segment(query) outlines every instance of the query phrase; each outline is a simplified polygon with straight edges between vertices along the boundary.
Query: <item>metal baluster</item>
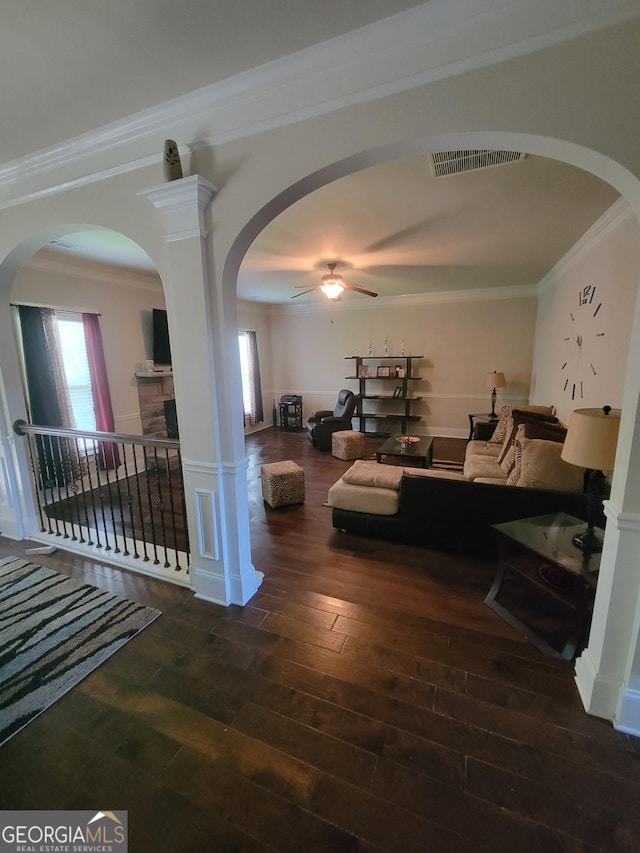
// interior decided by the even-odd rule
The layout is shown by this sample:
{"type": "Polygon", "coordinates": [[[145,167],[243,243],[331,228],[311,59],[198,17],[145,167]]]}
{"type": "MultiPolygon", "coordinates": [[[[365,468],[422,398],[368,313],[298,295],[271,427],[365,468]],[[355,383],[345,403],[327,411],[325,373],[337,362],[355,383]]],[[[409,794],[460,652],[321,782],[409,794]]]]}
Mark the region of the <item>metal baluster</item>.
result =
{"type": "MultiPolygon", "coordinates": [[[[56,481],[56,463],[53,448],[52,436],[47,436],[49,448],[49,453],[47,469],[48,478],[46,482],[49,486],[51,498],[50,505],[55,504],[55,500],[54,485],[56,481]]],[[[53,517],[56,536],[61,536],[59,527],[58,520],[55,516],[53,517]]],[[[45,458],[45,464],[47,464],[47,460],[44,453],[43,455],[45,458]]],[[[46,490],[45,492],[45,500],[46,498],[46,490]]]]}
{"type": "MultiPolygon", "coordinates": [[[[89,545],[93,545],[90,532],[91,528],[90,525],[87,501],[87,492],[84,481],[84,476],[83,474],[81,493],[82,503],[82,507],[84,515],[84,525],[87,531],[88,539],[84,540],[84,535],[82,531],[82,525],[80,525],[80,542],[85,543],[89,545]]],[[[87,442],[86,438],[83,438],[83,451],[86,464],[87,478],[89,475],[89,470],[90,462],[87,450],[87,442]]]]}
{"type": "MultiPolygon", "coordinates": [[[[160,517],[162,537],[162,543],[161,547],[163,548],[165,557],[164,568],[168,568],[170,564],[168,560],[167,534],[165,516],[166,504],[163,495],[162,481],[161,481],[159,465],[156,465],[156,480],[158,488],[158,502],[157,506],[160,511],[160,517]]],[[[169,453],[168,448],[164,448],[164,460],[166,475],[166,482],[170,483],[169,460],[169,453]]],[[[156,451],[156,462],[157,460],[157,448],[156,451]]]]}
{"type": "Polygon", "coordinates": [[[189,574],[190,547],[188,535],[186,503],[181,456],[181,452],[178,448],[178,462],[180,475],[182,508],[184,523],[185,543],[186,561],[187,559],[186,573],[189,574]]]}
{"type": "MultiPolygon", "coordinates": [[[[95,546],[98,548],[102,548],[102,543],[100,539],[100,533],[98,523],[95,499],[95,495],[92,475],[91,474],[91,463],[88,466],[88,476],[90,505],[90,512],[93,518],[93,529],[89,521],[89,530],[94,529],[95,531],[96,539],[95,546]]],[[[86,438],[85,440],[85,449],[86,447],[86,438]]],[[[88,542],[88,544],[93,544],[92,542],[88,542]]]]}
{"type": "MultiPolygon", "coordinates": [[[[154,554],[154,564],[157,565],[159,564],[155,526],[154,517],[154,509],[151,492],[151,479],[149,475],[148,464],[147,465],[146,472],[147,498],[149,503],[150,519],[152,542],[154,554]]],[[[153,453],[154,463],[156,471],[156,479],[157,477],[157,448],[153,447],[153,453]]]]}
{"type": "MultiPolygon", "coordinates": [[[[133,499],[131,492],[130,483],[129,467],[128,466],[126,452],[124,452],[124,442],[123,445],[123,460],[126,488],[126,498],[131,525],[131,535],[134,545],[134,557],[139,558],[137,551],[136,541],[135,522],[132,509],[133,499]]],[[[125,546],[124,555],[129,556],[126,534],[126,527],[123,513],[122,500],[120,500],[120,510],[123,527],[125,531],[125,546]]],[[[135,446],[131,445],[134,455],[135,460],[135,446]]],[[[120,496],[122,493],[120,489],[120,496]]]]}
{"type": "MultiPolygon", "coordinates": [[[[70,510],[69,503],[70,496],[69,485],[69,481],[75,482],[75,474],[72,455],[68,439],[58,439],[61,457],[61,472],[64,482],[64,487],[66,498],[65,510],[70,510]]],[[[69,521],[64,517],[64,511],[61,520],[64,532],[63,537],[69,539],[68,527],[69,521]]],[[[61,487],[59,486],[59,492],[61,487]]]]}
{"type": "Polygon", "coordinates": [[[96,461],[96,475],[98,486],[98,496],[100,503],[100,512],[105,543],[105,551],[112,550],[109,540],[107,521],[105,511],[105,497],[110,498],[109,487],[109,471],[106,460],[106,455],[104,459],[105,464],[104,475],[106,478],[106,494],[105,491],[105,484],[101,479],[101,451],[100,442],[94,442],[94,458],[96,461]]]}
{"type": "MultiPolygon", "coordinates": [[[[42,499],[41,494],[43,494],[40,484],[42,480],[39,470],[39,463],[36,467],[36,458],[34,455],[34,446],[37,454],[37,436],[31,436],[27,435],[27,447],[28,447],[32,471],[36,488],[37,500],[37,506],[40,522],[40,528],[42,533],[46,532],[44,521],[45,515],[43,512],[42,499]]],[[[52,532],[50,522],[47,516],[47,521],[49,525],[49,532],[52,532]]]]}
{"type": "Polygon", "coordinates": [[[176,522],[176,515],[174,503],[173,488],[173,479],[168,456],[169,452],[166,448],[167,461],[168,483],[169,499],[172,522],[172,529],[174,546],[175,560],[174,571],[182,571],[179,562],[178,540],[176,522]]]}
{"type": "MultiPolygon", "coordinates": [[[[115,478],[114,482],[115,488],[112,503],[112,520],[114,527],[114,534],[116,530],[116,524],[113,506],[113,501],[117,498],[122,534],[124,554],[128,554],[126,542],[126,528],[124,522],[122,500],[122,495],[120,485],[120,480],[117,472],[117,468],[114,468],[115,478]]],[[[113,446],[114,456],[119,455],[118,444],[113,441],[113,446]]],[[[118,540],[116,534],[115,543],[115,552],[120,554],[120,549],[118,546],[118,540]]],[[[125,460],[125,446],[122,442],[122,460],[125,460]]]]}
{"type": "MultiPolygon", "coordinates": [[[[144,514],[142,505],[137,456],[134,451],[135,482],[136,480],[136,491],[138,499],[138,506],[140,513],[141,541],[142,539],[144,556],[143,559],[145,562],[149,560],[147,549],[147,545],[145,533],[144,514]]],[[[143,450],[143,456],[146,466],[146,451],[143,450]]]]}

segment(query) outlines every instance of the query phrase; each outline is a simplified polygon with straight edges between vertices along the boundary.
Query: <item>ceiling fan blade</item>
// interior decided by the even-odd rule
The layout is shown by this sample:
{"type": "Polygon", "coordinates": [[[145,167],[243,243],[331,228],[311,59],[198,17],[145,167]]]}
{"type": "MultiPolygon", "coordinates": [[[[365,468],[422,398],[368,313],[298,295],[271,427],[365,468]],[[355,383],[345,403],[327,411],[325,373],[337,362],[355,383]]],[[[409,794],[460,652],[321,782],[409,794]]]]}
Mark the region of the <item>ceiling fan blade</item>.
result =
{"type": "MultiPolygon", "coordinates": [[[[299,289],[308,288],[308,285],[296,285],[295,284],[294,289],[299,289]]],[[[311,289],[319,288],[322,285],[314,285],[311,289]]]]}
{"type": "Polygon", "coordinates": [[[303,293],[292,295],[294,296],[290,297],[291,299],[296,298],[317,289],[315,286],[314,288],[312,288],[302,292],[303,293]]]}
{"type": "Polygon", "coordinates": [[[379,295],[376,293],[351,284],[344,282],[344,285],[347,289],[358,292],[365,295],[372,297],[376,297],[379,295]]]}

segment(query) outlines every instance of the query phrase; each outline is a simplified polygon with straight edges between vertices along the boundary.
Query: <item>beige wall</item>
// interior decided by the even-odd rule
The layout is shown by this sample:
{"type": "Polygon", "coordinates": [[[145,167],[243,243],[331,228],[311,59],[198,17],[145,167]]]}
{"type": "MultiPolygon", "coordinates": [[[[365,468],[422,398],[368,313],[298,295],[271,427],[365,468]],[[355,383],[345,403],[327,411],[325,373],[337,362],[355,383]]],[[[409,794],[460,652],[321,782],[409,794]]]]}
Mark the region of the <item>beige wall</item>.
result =
{"type": "Polygon", "coordinates": [[[537,403],[554,403],[561,419],[567,422],[573,408],[610,406],[621,408],[640,267],[640,229],[636,218],[624,202],[620,202],[592,228],[541,283],[535,339],[535,352],[532,375],[532,396],[537,403]],[[589,285],[597,288],[592,307],[578,305],[578,291],[589,285]],[[582,346],[578,348],[576,340],[579,335],[583,338],[582,346]],[[592,314],[598,304],[602,304],[595,318],[592,314]],[[577,388],[572,400],[572,388],[575,380],[577,388]]]}
{"type": "MultiPolygon", "coordinates": [[[[305,417],[317,409],[333,407],[338,389],[347,387],[357,391],[358,381],[344,378],[353,373],[353,363],[344,359],[353,354],[367,355],[371,340],[375,356],[383,355],[385,335],[390,356],[399,355],[404,341],[406,355],[423,355],[423,359],[414,363],[414,373],[423,380],[415,384],[415,393],[424,397],[412,410],[423,419],[411,429],[417,433],[465,437],[468,433],[468,412],[487,412],[490,407],[490,392],[485,386],[486,374],[493,370],[504,371],[508,380],[508,387],[500,391],[500,401],[519,402],[528,401],[535,327],[536,296],[478,299],[476,294],[440,296],[390,300],[351,296],[339,304],[331,305],[318,299],[318,305],[303,312],[276,305],[272,310],[272,344],[275,393],[302,393],[305,417]]],[[[394,389],[381,385],[380,393],[390,393],[394,389]]],[[[371,393],[379,393],[372,384],[371,393]]]]}

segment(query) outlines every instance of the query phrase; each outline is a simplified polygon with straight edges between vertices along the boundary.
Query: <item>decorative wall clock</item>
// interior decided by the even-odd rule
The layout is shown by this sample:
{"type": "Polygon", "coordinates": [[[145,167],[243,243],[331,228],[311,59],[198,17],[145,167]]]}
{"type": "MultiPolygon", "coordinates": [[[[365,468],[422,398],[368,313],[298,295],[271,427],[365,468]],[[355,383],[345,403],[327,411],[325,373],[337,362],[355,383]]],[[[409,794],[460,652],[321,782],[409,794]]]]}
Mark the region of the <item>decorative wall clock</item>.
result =
{"type": "Polygon", "coordinates": [[[596,285],[585,285],[577,292],[577,306],[569,312],[569,333],[563,338],[564,352],[561,370],[563,377],[563,391],[567,393],[572,401],[583,399],[589,381],[598,375],[598,360],[605,334],[602,324],[602,302],[596,294],[596,285]]]}

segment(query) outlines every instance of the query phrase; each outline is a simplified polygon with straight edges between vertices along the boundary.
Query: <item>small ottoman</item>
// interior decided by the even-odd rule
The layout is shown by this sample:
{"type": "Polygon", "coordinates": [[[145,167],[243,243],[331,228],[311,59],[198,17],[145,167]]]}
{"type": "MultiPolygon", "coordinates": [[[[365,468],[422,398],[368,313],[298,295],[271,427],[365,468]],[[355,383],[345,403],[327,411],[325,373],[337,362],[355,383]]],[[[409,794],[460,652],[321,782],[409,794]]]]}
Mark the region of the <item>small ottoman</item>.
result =
{"type": "Polygon", "coordinates": [[[365,453],[365,435],[361,432],[349,430],[333,432],[332,439],[332,455],[337,458],[344,460],[350,460],[359,459],[363,457],[365,453]]]}
{"type": "Polygon", "coordinates": [[[290,460],[264,464],[261,467],[262,495],[264,500],[268,503],[270,507],[275,508],[304,502],[305,498],[304,471],[298,464],[290,460]]]}

